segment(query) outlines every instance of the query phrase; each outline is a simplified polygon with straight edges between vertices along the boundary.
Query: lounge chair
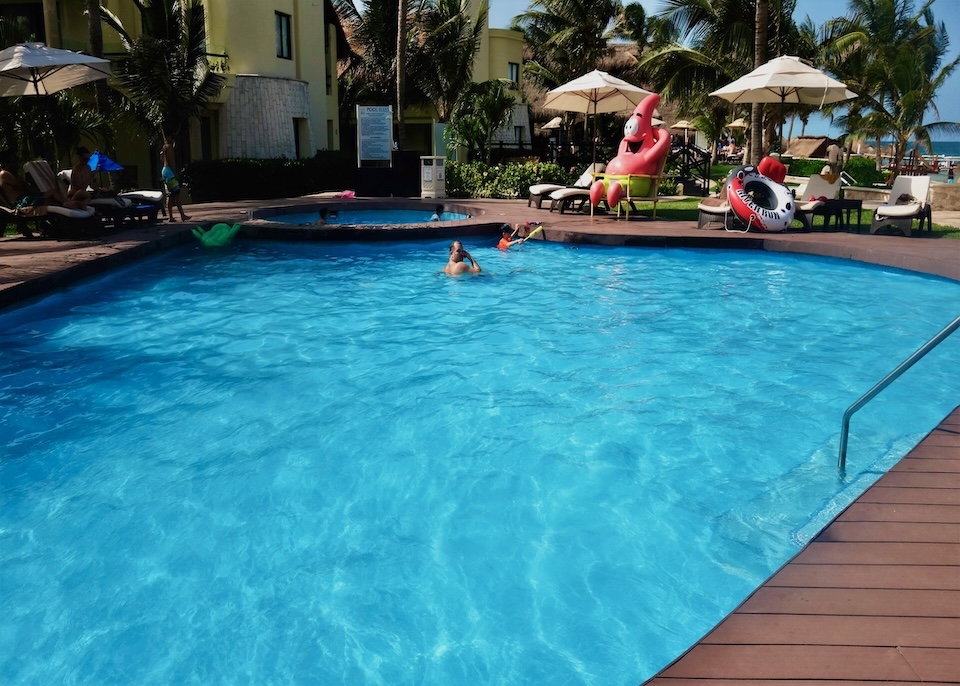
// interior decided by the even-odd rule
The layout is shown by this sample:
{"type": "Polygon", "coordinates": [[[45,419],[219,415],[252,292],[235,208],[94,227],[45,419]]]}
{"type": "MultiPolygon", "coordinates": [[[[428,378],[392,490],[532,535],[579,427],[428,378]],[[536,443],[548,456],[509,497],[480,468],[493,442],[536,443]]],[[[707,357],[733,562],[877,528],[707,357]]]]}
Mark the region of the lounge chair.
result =
{"type": "Polygon", "coordinates": [[[721,223],[726,231],[731,231],[736,218],[729,203],[726,201],[725,188],[720,197],[716,198],[705,198],[698,203],[698,217],[697,228],[702,229],[710,224],[717,223],[721,223]]]}
{"type": "Polygon", "coordinates": [[[84,210],[72,209],[56,205],[45,205],[46,214],[31,216],[25,216],[18,209],[2,204],[0,208],[0,224],[4,227],[13,224],[22,233],[26,236],[30,236],[32,231],[29,225],[33,223],[35,231],[51,236],[64,236],[90,233],[99,227],[99,222],[91,222],[95,217],[96,212],[91,206],[84,210]]]}
{"type": "MultiPolygon", "coordinates": [[[[54,235],[90,234],[99,233],[102,228],[102,223],[96,214],[96,208],[89,206],[83,210],[68,208],[54,203],[46,204],[48,222],[48,226],[45,232],[54,235]]],[[[46,160],[36,160],[24,164],[25,174],[39,191],[45,195],[54,192],[57,188],[58,180],[46,160]]]]}
{"type": "Polygon", "coordinates": [[[881,226],[891,225],[903,232],[905,236],[910,236],[914,218],[919,219],[918,231],[922,232],[926,221],[928,230],[932,232],[932,209],[930,205],[930,176],[906,176],[900,175],[894,180],[888,200],[876,209],[869,232],[874,235],[881,226]]]}
{"type": "MultiPolygon", "coordinates": [[[[838,174],[832,181],[819,174],[813,174],[808,179],[806,183],[796,191],[796,207],[795,218],[803,224],[806,230],[812,230],[811,216],[824,216],[824,226],[828,226],[831,213],[828,201],[834,200],[838,197],[841,187],[841,180],[838,174]]],[[[836,216],[839,225],[839,212],[836,216]]]]}
{"type": "MultiPolygon", "coordinates": [[[[544,197],[568,187],[562,185],[545,183],[543,184],[536,184],[529,187],[528,208],[535,203],[538,210],[541,206],[544,197]]],[[[603,163],[595,163],[588,166],[584,172],[570,188],[579,189],[588,189],[593,182],[594,174],[599,173],[604,171],[607,166],[603,163]]]]}
{"type": "MultiPolygon", "coordinates": [[[[156,221],[158,215],[162,208],[164,197],[162,192],[145,190],[111,196],[93,197],[88,204],[107,217],[111,218],[118,229],[126,219],[156,221]]],[[[59,172],[57,176],[65,189],[69,188],[71,182],[72,170],[67,169],[59,172]]]]}

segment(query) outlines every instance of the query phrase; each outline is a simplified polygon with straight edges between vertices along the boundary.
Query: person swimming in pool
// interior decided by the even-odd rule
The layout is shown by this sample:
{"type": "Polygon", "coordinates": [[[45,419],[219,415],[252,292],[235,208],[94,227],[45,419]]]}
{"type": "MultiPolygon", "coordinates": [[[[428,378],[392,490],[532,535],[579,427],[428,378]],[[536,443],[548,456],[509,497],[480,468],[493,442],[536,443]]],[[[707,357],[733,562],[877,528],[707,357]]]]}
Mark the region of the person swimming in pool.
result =
{"type": "Polygon", "coordinates": [[[453,241],[450,246],[448,263],[443,267],[443,272],[449,276],[453,276],[466,273],[477,274],[481,273],[481,267],[476,261],[463,247],[461,241],[453,241]],[[466,261],[469,261],[469,266],[466,261]]]}
{"type": "Polygon", "coordinates": [[[526,242],[524,238],[514,240],[514,238],[519,231],[520,227],[519,223],[512,232],[509,224],[504,223],[501,227],[501,238],[497,245],[498,249],[505,251],[514,245],[520,245],[526,242]]]}

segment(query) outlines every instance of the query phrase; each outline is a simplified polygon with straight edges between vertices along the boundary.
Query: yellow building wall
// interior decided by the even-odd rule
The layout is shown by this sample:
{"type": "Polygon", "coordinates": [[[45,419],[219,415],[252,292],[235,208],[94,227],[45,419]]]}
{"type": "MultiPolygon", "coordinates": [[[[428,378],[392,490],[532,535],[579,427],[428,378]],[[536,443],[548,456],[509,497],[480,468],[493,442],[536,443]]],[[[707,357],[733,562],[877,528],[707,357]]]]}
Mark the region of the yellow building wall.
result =
{"type": "Polygon", "coordinates": [[[509,75],[509,63],[515,63],[522,69],[523,59],[524,39],[522,33],[507,29],[488,29],[489,50],[487,55],[489,80],[496,79],[507,79],[509,75]]]}

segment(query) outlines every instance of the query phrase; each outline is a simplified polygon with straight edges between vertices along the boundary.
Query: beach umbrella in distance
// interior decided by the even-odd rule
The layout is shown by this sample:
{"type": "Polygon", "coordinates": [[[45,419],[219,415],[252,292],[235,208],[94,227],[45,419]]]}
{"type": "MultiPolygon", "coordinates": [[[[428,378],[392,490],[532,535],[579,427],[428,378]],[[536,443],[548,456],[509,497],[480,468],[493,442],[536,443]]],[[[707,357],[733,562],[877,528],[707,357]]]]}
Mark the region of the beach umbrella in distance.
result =
{"type": "MultiPolygon", "coordinates": [[[[821,106],[854,98],[857,94],[851,91],[842,83],[815,68],[804,63],[797,56],[782,56],[769,61],[742,77],[709,94],[735,104],[746,103],[800,104],[821,106]]],[[[781,121],[779,134],[782,141],[782,123],[781,121]]]]}
{"type": "Polygon", "coordinates": [[[560,129],[562,125],[562,118],[558,116],[552,119],[541,127],[541,131],[548,131],[560,129]]]}
{"type": "Polygon", "coordinates": [[[653,93],[599,70],[594,70],[548,92],[542,107],[548,109],[576,112],[594,116],[593,162],[596,163],[596,148],[597,128],[596,115],[602,113],[616,113],[632,111],[640,101],[653,93]]]}
{"type": "Polygon", "coordinates": [[[674,129],[683,130],[684,134],[684,142],[687,143],[688,133],[689,130],[696,130],[696,127],[689,121],[684,119],[677,122],[669,128],[674,129]]]}
{"type": "Polygon", "coordinates": [[[746,121],[741,117],[727,124],[726,124],[725,128],[730,129],[742,129],[744,130],[748,128],[746,121]]]}
{"type": "Polygon", "coordinates": [[[41,43],[21,43],[0,51],[0,97],[49,95],[71,87],[107,78],[113,74],[108,60],[66,50],[50,48],[41,43]]]}

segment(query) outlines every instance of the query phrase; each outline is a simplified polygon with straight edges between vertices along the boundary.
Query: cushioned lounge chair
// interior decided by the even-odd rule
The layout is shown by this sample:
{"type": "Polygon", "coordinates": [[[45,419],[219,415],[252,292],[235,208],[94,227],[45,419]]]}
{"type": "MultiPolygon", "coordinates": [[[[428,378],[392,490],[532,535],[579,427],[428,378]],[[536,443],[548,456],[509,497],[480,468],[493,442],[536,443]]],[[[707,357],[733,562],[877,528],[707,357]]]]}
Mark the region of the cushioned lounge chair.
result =
{"type": "MultiPolygon", "coordinates": [[[[68,208],[55,204],[48,204],[44,232],[53,235],[79,235],[96,234],[102,232],[102,220],[97,216],[95,207],[89,206],[83,210],[68,208]]],[[[25,174],[40,192],[46,194],[54,191],[59,182],[46,160],[36,160],[24,164],[25,174]]]]}
{"type": "Polygon", "coordinates": [[[900,175],[894,180],[888,200],[877,208],[869,232],[874,235],[881,227],[889,225],[899,229],[906,236],[911,236],[913,219],[919,219],[918,231],[922,232],[926,221],[928,231],[932,231],[932,210],[929,197],[930,189],[930,176],[906,176],[900,175]]]}
{"type": "MultiPolygon", "coordinates": [[[[537,208],[540,209],[544,196],[548,196],[555,192],[568,188],[564,186],[556,184],[537,184],[529,187],[528,208],[535,203],[537,208]]],[[[594,174],[603,172],[607,166],[603,163],[595,163],[588,166],[584,172],[570,188],[579,189],[588,189],[593,182],[594,174]]]]}
{"type": "MultiPolygon", "coordinates": [[[[162,192],[146,190],[119,194],[115,196],[96,197],[90,200],[89,204],[102,214],[112,219],[114,223],[118,228],[126,219],[155,221],[162,208],[164,197],[162,192]]],[[[65,189],[69,188],[71,181],[72,170],[62,170],[56,175],[65,189]]]]}
{"type": "Polygon", "coordinates": [[[819,174],[815,174],[810,176],[805,184],[796,191],[796,207],[795,218],[803,224],[806,230],[812,230],[811,217],[819,215],[824,217],[825,225],[829,223],[829,204],[825,201],[834,200],[839,196],[842,181],[838,175],[833,181],[819,174]]]}
{"type": "Polygon", "coordinates": [[[729,203],[728,203],[722,193],[720,198],[706,198],[698,203],[698,217],[697,228],[702,229],[706,226],[716,223],[720,223],[725,230],[731,230],[736,218],[729,203]]]}

